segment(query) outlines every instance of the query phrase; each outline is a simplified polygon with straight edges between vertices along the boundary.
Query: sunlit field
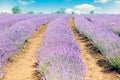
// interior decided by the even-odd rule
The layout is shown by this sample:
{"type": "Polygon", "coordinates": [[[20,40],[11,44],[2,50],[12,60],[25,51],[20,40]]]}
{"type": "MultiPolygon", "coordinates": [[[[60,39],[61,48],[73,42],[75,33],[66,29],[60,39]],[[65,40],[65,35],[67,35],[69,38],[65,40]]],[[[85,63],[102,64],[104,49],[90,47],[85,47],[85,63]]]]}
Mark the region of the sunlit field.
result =
{"type": "Polygon", "coordinates": [[[120,12],[116,11],[119,7],[118,5],[120,2],[119,0],[114,1],[104,0],[95,0],[91,1],[89,0],[83,1],[63,0],[59,1],[51,0],[45,3],[44,1],[38,0],[20,0],[16,1],[12,0],[9,3],[9,0],[0,0],[0,4],[5,4],[0,6],[0,80],[120,80],[120,21],[120,12]],[[108,6],[113,3],[116,4],[116,8],[108,6]],[[64,5],[68,5],[63,7],[62,7],[64,3],[64,5]],[[8,5],[9,8],[4,7],[8,5]],[[113,11],[109,11],[110,8],[113,11]],[[105,8],[105,4],[106,6],[107,10],[105,8]]]}

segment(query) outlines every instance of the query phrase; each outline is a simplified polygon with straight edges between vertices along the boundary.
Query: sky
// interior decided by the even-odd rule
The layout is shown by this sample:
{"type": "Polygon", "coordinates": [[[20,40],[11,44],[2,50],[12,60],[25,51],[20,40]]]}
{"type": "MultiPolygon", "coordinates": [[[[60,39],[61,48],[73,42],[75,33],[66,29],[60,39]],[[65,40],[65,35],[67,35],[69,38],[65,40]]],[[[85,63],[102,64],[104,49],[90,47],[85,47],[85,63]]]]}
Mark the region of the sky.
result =
{"type": "Polygon", "coordinates": [[[90,12],[91,10],[95,10],[93,11],[97,14],[120,14],[120,0],[0,0],[0,13],[3,12],[12,13],[11,10],[14,6],[19,6],[22,11],[22,13],[25,13],[30,11],[34,11],[36,13],[40,12],[47,13],[51,13],[56,11],[60,9],[60,8],[64,8],[66,12],[67,13],[71,13],[73,12],[77,14],[86,14],[90,12]]]}

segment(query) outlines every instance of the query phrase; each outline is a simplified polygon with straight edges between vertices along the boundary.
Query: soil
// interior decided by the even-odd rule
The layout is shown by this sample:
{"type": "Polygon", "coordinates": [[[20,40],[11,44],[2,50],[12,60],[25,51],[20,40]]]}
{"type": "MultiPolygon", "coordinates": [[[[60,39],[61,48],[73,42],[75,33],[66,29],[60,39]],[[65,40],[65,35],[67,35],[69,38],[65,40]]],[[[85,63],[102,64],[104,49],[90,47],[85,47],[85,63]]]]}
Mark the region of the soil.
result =
{"type": "Polygon", "coordinates": [[[43,25],[41,26],[37,29],[36,30],[33,34],[33,36],[27,41],[22,49],[16,54],[11,57],[8,62],[2,69],[2,70],[5,74],[1,80],[38,80],[38,77],[36,73],[38,72],[36,72],[37,70],[36,65],[37,65],[36,61],[37,61],[35,54],[42,41],[44,33],[46,29],[47,25],[43,25]]]}
{"type": "MultiPolygon", "coordinates": [[[[45,31],[47,27],[47,25],[42,25],[44,26],[41,26],[36,30],[31,38],[27,41],[26,42],[24,46],[18,53],[11,57],[6,65],[6,66],[3,67],[2,70],[5,74],[1,80],[38,80],[40,79],[40,75],[38,71],[37,70],[36,66],[39,65],[35,62],[37,61],[35,54],[38,48],[42,42],[42,41],[44,34],[45,31]]],[[[74,40],[76,41],[80,48],[82,52],[80,55],[82,58],[86,66],[87,72],[86,70],[86,75],[84,76],[84,80],[120,80],[120,75],[118,73],[114,72],[104,72],[104,68],[103,67],[106,62],[104,57],[99,50],[94,47],[91,42],[86,36],[82,34],[78,34],[79,32],[75,30],[74,24],[74,20],[72,17],[69,22],[69,25],[74,35],[74,40]]]]}
{"type": "Polygon", "coordinates": [[[103,60],[102,64],[104,65],[106,64],[104,60],[105,59],[104,57],[99,50],[98,50],[90,43],[92,42],[88,40],[86,36],[85,38],[85,35],[79,34],[78,30],[77,32],[74,26],[74,18],[72,17],[69,22],[68,24],[70,27],[74,35],[74,39],[77,43],[78,44],[80,49],[81,49],[82,53],[80,53],[80,55],[82,58],[86,66],[87,72],[86,70],[86,75],[84,76],[84,80],[120,80],[120,74],[119,74],[115,72],[110,72],[108,73],[104,72],[104,68],[101,66],[100,68],[100,65],[98,65],[101,60],[103,60]]]}

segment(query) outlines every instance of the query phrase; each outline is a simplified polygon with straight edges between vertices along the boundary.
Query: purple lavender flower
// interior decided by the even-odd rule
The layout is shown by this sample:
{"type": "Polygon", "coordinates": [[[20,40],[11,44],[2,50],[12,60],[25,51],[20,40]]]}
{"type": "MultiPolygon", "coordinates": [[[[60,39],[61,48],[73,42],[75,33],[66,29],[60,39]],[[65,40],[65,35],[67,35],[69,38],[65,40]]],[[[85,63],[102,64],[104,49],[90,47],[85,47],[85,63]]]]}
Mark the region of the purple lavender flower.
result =
{"type": "Polygon", "coordinates": [[[78,46],[73,39],[73,34],[72,34],[70,29],[69,26],[67,26],[69,18],[69,16],[67,15],[50,22],[48,25],[48,27],[45,33],[43,41],[37,53],[38,61],[39,67],[38,65],[38,70],[43,76],[43,80],[82,80],[83,76],[84,75],[86,70],[85,71],[85,66],[81,58],[79,53],[81,53],[81,52],[78,46]]]}
{"type": "MultiPolygon", "coordinates": [[[[109,57],[107,56],[113,54],[113,55],[108,58],[108,60],[110,63],[112,58],[112,61],[111,65],[120,69],[120,63],[119,65],[120,61],[120,57],[119,60],[118,59],[116,55],[119,55],[120,56],[119,53],[114,53],[116,54],[111,53],[111,51],[118,49],[120,49],[120,37],[111,31],[111,30],[104,26],[99,24],[100,23],[95,23],[95,21],[90,22],[84,17],[88,15],[79,15],[81,16],[76,15],[74,16],[75,18],[75,26],[80,32],[81,33],[85,35],[92,40],[94,45],[107,57],[109,57]],[[116,64],[117,65],[113,65],[112,63],[116,64]],[[114,55],[114,59],[112,56],[114,55]]],[[[97,17],[96,19],[98,19],[97,17]]]]}

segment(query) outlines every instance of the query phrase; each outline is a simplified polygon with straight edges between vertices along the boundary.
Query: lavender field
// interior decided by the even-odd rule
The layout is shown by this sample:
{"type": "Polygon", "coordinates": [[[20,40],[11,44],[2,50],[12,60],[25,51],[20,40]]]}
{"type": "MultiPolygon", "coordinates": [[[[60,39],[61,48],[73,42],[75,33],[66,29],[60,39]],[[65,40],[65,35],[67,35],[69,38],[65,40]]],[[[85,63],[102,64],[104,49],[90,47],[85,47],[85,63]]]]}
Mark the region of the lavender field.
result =
{"type": "Polygon", "coordinates": [[[120,19],[120,15],[104,14],[83,14],[79,15],[73,14],[0,14],[0,80],[120,80],[120,22],[119,24],[120,19]],[[96,63],[102,60],[105,62],[101,64],[105,66],[99,66],[101,65],[96,63]],[[93,57],[93,52],[97,58],[93,57]],[[86,44],[88,45],[90,46],[86,46],[86,44]]]}

